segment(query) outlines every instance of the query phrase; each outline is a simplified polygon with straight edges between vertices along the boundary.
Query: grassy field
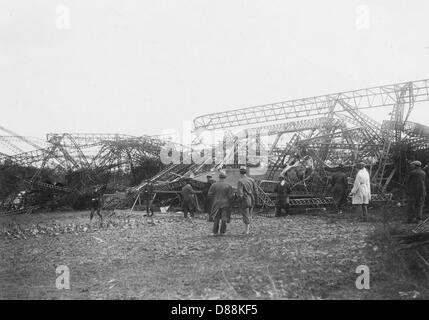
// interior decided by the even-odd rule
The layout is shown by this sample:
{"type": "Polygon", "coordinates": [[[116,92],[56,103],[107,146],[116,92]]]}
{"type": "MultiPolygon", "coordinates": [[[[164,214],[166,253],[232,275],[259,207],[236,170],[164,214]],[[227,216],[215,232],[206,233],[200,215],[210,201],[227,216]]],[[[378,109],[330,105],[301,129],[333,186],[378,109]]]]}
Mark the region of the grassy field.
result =
{"type": "Polygon", "coordinates": [[[153,219],[144,217],[141,211],[130,213],[123,211],[104,221],[103,226],[97,221],[89,223],[88,212],[69,212],[42,214],[7,216],[0,217],[0,299],[380,299],[397,299],[406,297],[402,292],[410,292],[416,289],[408,283],[394,282],[383,270],[380,250],[369,240],[380,222],[361,222],[357,216],[349,213],[341,217],[324,212],[315,211],[310,214],[298,214],[281,218],[254,216],[251,235],[241,235],[243,224],[239,216],[235,215],[228,226],[227,235],[220,237],[209,236],[212,225],[202,217],[187,221],[178,213],[156,213],[153,219]],[[371,289],[359,291],[354,284],[358,275],[355,271],[358,265],[367,265],[370,269],[371,289]],[[61,265],[66,265],[70,271],[70,290],[58,290],[55,285],[57,275],[54,270],[61,265]]]}

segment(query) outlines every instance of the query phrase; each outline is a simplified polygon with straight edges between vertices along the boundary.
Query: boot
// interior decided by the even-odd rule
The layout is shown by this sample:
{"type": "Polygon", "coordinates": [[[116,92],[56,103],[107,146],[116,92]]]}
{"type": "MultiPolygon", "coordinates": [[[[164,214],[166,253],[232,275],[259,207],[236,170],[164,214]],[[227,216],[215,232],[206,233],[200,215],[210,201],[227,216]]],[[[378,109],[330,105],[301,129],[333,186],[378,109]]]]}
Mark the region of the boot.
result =
{"type": "Polygon", "coordinates": [[[368,222],[368,208],[365,206],[362,207],[363,220],[364,222],[368,222]]]}
{"type": "Polygon", "coordinates": [[[213,228],[212,231],[212,235],[217,235],[219,230],[219,224],[218,222],[214,222],[213,228]]]}
{"type": "Polygon", "coordinates": [[[250,230],[249,232],[250,226],[249,224],[245,224],[245,228],[244,233],[245,235],[249,234],[250,230]]]}
{"type": "Polygon", "coordinates": [[[220,229],[220,234],[223,235],[224,235],[226,231],[227,225],[226,221],[222,221],[220,229]]]}
{"type": "Polygon", "coordinates": [[[290,215],[290,205],[288,202],[285,206],[285,213],[286,217],[288,215],[290,215]]]}

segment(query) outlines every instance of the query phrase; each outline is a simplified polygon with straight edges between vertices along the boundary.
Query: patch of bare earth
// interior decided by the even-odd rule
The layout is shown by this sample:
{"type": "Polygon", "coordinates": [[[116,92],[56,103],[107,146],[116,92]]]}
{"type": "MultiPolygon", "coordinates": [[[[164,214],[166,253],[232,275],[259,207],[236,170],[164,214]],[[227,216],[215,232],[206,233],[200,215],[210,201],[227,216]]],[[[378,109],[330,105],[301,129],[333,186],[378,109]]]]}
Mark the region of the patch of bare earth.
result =
{"type": "MultiPolygon", "coordinates": [[[[178,214],[155,214],[153,221],[137,213],[126,219],[119,214],[108,227],[98,227],[98,223],[94,222],[86,228],[71,226],[68,232],[54,226],[44,233],[32,231],[34,225],[31,216],[15,223],[23,224],[27,231],[16,237],[5,234],[6,224],[4,220],[0,244],[0,299],[246,299],[354,299],[371,298],[371,290],[366,292],[356,289],[356,266],[367,265],[372,268],[377,261],[368,255],[367,236],[375,229],[371,223],[363,223],[353,219],[333,219],[326,216],[295,215],[283,218],[267,218],[255,216],[250,236],[241,235],[243,223],[237,214],[228,226],[227,235],[220,237],[209,237],[212,225],[203,219],[185,220],[178,214]],[[55,270],[58,265],[67,265],[70,271],[70,290],[58,290],[55,285],[56,275],[55,270]]],[[[89,222],[82,212],[74,217],[67,213],[62,220],[61,214],[54,214],[54,220],[66,226],[89,222]]],[[[45,218],[42,223],[50,224],[45,218]]]]}

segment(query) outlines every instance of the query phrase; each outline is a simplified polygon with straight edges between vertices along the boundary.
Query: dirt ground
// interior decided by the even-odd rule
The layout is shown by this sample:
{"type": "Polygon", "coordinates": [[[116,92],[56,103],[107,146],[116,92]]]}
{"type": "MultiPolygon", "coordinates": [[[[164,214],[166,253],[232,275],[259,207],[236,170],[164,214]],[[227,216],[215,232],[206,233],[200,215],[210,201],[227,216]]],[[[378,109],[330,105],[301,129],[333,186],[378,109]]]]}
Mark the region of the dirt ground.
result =
{"type": "MultiPolygon", "coordinates": [[[[401,298],[396,287],[392,290],[386,290],[386,281],[378,265],[377,248],[366,240],[377,224],[361,222],[356,215],[348,213],[342,217],[324,212],[303,213],[281,218],[254,216],[251,235],[241,235],[243,223],[239,215],[235,215],[228,226],[227,235],[215,237],[209,236],[212,225],[202,217],[186,220],[178,213],[156,213],[153,219],[145,217],[142,212],[132,212],[123,211],[104,221],[102,226],[97,220],[89,224],[88,212],[70,212],[7,216],[0,217],[0,299],[381,299],[401,298]],[[356,268],[361,265],[367,265],[370,270],[371,289],[367,290],[357,290],[355,283],[357,277],[356,268]],[[70,289],[57,290],[56,285],[56,267],[66,265],[70,271],[70,289]]],[[[413,288],[401,288],[406,291],[413,288]]]]}

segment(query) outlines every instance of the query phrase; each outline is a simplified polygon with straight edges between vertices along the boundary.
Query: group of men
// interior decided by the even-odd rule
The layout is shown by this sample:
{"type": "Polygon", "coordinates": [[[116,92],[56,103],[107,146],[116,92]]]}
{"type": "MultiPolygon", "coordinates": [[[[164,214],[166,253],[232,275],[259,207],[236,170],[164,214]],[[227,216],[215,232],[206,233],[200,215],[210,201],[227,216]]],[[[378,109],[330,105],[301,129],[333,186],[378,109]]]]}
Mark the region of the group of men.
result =
{"type": "MultiPolygon", "coordinates": [[[[219,171],[219,182],[214,181],[211,175],[207,175],[207,182],[203,193],[206,199],[203,207],[204,212],[209,214],[209,221],[213,223],[212,235],[225,234],[227,226],[231,218],[233,201],[237,198],[245,227],[244,233],[249,234],[253,210],[257,202],[257,186],[255,180],[247,175],[247,168],[243,165],[240,169],[240,177],[237,184],[237,191],[235,195],[232,186],[224,180],[227,178],[225,171],[219,171]]],[[[356,165],[357,171],[356,177],[350,193],[348,193],[348,178],[341,163],[338,169],[332,176],[329,189],[332,194],[334,203],[338,213],[342,214],[342,209],[347,202],[348,196],[352,197],[352,204],[360,207],[364,221],[368,221],[368,205],[371,199],[370,175],[365,167],[365,163],[361,162],[356,165]]],[[[429,164],[422,169],[422,162],[413,160],[410,164],[410,170],[406,184],[406,189],[408,201],[407,212],[407,224],[423,221],[423,210],[429,185],[429,164]]],[[[289,215],[291,187],[283,175],[279,175],[279,181],[275,187],[276,199],[276,216],[289,215]]],[[[182,201],[182,210],[186,219],[189,215],[193,218],[196,211],[202,212],[195,199],[196,192],[192,187],[189,179],[181,191],[182,201]]],[[[153,185],[150,181],[145,187],[142,194],[148,217],[153,215],[153,204],[154,194],[153,185]]],[[[101,206],[101,197],[97,192],[91,200],[91,210],[90,219],[92,219],[95,212],[102,219],[100,212],[101,206]]],[[[428,200],[425,204],[429,207],[428,200]]]]}
{"type": "Polygon", "coordinates": [[[368,220],[368,205],[371,199],[370,175],[365,167],[365,163],[360,162],[356,164],[357,173],[354,183],[350,193],[348,193],[348,178],[344,170],[344,166],[340,164],[337,171],[331,176],[330,191],[333,197],[333,201],[338,213],[342,214],[342,209],[347,202],[348,196],[352,197],[352,204],[360,207],[360,208],[364,222],[368,220]]]}
{"type": "MultiPolygon", "coordinates": [[[[224,235],[227,229],[227,225],[231,219],[233,201],[237,198],[239,203],[240,211],[242,215],[245,228],[243,233],[247,235],[250,231],[250,226],[252,218],[253,209],[257,202],[257,188],[255,180],[247,175],[247,168],[244,166],[240,166],[240,177],[237,184],[237,191],[235,195],[231,185],[224,180],[227,178],[225,171],[219,171],[219,181],[214,181],[211,176],[207,176],[207,187],[204,191],[206,198],[204,209],[208,215],[208,220],[213,223],[212,235],[224,235]]],[[[190,214],[192,218],[195,211],[201,211],[195,201],[194,196],[195,192],[189,182],[182,188],[182,208],[185,218],[190,214]]]]}
{"type": "MultiPolygon", "coordinates": [[[[365,167],[365,163],[361,162],[356,165],[358,171],[352,188],[350,194],[348,194],[348,178],[344,171],[344,167],[340,164],[339,170],[332,175],[330,190],[333,196],[334,203],[339,213],[342,213],[342,208],[347,202],[347,195],[352,196],[352,204],[360,206],[364,221],[368,221],[368,205],[371,199],[370,175],[365,167]]],[[[410,171],[406,183],[406,189],[408,205],[407,206],[407,223],[417,223],[423,221],[423,209],[425,204],[426,192],[429,182],[428,178],[429,168],[428,164],[423,170],[421,161],[414,161],[410,163],[410,171]]]]}

